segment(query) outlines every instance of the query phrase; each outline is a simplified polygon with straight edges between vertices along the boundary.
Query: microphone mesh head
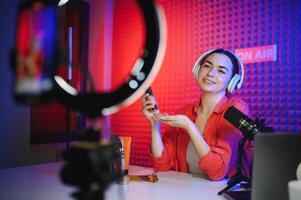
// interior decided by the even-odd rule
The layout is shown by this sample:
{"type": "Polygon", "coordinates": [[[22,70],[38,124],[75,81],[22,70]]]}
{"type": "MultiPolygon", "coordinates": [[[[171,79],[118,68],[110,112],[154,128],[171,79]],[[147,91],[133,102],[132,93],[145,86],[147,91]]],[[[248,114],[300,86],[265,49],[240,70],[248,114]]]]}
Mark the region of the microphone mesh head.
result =
{"type": "Polygon", "coordinates": [[[225,112],[224,117],[224,118],[237,128],[240,127],[240,123],[242,119],[246,119],[248,117],[236,108],[232,106],[225,112]]]}

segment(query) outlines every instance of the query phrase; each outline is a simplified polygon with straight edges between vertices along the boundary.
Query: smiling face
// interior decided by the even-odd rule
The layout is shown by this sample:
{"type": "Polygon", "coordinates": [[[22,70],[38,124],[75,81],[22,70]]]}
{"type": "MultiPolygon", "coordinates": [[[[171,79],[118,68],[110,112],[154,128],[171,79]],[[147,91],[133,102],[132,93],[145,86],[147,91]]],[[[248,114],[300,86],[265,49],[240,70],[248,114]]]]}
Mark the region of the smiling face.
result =
{"type": "Polygon", "coordinates": [[[198,82],[201,88],[202,93],[203,92],[214,93],[226,93],[226,89],[229,82],[232,76],[233,66],[231,61],[229,57],[226,55],[219,53],[213,53],[206,57],[206,58],[200,67],[200,69],[198,75],[198,82]]]}

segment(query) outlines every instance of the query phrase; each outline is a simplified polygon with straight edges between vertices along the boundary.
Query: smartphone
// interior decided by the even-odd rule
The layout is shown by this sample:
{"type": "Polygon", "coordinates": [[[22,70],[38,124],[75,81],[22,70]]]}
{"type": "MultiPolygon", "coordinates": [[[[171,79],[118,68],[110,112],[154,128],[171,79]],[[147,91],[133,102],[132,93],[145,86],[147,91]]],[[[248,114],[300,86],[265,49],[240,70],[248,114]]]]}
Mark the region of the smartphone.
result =
{"type": "Polygon", "coordinates": [[[16,45],[15,60],[13,68],[15,69],[14,94],[18,101],[32,101],[40,99],[45,94],[51,92],[53,85],[52,79],[54,75],[57,66],[58,32],[59,24],[57,3],[48,2],[50,3],[42,2],[38,2],[34,1],[30,2],[26,1],[21,3],[19,7],[17,20],[16,45]]]}

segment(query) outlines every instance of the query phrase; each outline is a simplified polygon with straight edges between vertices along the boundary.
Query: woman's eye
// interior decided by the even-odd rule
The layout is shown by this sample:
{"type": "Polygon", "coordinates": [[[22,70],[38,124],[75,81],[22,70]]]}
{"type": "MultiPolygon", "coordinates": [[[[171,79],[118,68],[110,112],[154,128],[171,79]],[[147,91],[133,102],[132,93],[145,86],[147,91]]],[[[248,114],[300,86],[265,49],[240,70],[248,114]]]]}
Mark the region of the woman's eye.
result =
{"type": "Polygon", "coordinates": [[[227,73],[223,70],[219,70],[220,73],[225,74],[227,73]]]}
{"type": "Polygon", "coordinates": [[[203,65],[204,68],[210,68],[210,66],[208,65],[203,65]]]}

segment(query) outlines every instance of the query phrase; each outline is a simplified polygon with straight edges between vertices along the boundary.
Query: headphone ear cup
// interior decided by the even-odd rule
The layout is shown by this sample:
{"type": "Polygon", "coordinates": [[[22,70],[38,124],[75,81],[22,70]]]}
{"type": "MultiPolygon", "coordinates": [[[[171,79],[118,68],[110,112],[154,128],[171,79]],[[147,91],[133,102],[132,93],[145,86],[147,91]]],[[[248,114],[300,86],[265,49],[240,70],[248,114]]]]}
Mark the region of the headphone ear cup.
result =
{"type": "Polygon", "coordinates": [[[241,78],[239,74],[235,74],[230,81],[227,87],[227,91],[230,93],[231,93],[235,91],[236,88],[237,90],[237,85],[239,82],[241,78]]]}

